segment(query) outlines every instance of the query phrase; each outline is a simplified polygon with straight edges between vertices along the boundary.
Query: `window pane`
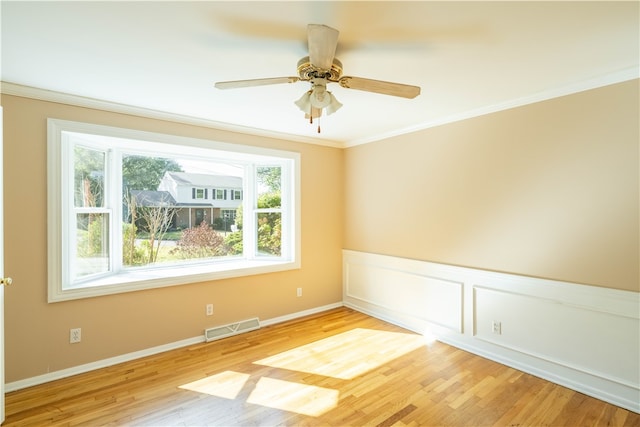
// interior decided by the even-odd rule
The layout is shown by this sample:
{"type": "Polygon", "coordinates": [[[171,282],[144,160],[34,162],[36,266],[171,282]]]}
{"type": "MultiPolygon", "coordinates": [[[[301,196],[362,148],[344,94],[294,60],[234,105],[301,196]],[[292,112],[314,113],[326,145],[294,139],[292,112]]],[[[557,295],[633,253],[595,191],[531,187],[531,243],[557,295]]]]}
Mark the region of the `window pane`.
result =
{"type": "Polygon", "coordinates": [[[75,146],[74,155],[74,206],[79,207],[104,207],[104,182],[106,154],[104,152],[95,150],[80,146],[75,146]]]}
{"type": "Polygon", "coordinates": [[[108,272],[110,268],[109,251],[109,213],[81,213],[76,215],[76,225],[77,229],[75,269],[75,279],[90,275],[108,272]]]}
{"type": "Polygon", "coordinates": [[[259,209],[270,208],[281,208],[281,167],[273,167],[257,167],[257,188],[258,195],[257,206],[259,209]]]}
{"type": "Polygon", "coordinates": [[[281,256],[281,246],[282,242],[281,229],[282,217],[281,213],[257,213],[257,239],[258,251],[257,255],[262,256],[281,256]]]}
{"type": "Polygon", "coordinates": [[[231,236],[232,231],[238,231],[236,210],[241,208],[241,200],[226,200],[226,190],[219,187],[231,187],[240,191],[243,187],[244,167],[204,160],[191,160],[178,157],[158,157],[124,154],[123,159],[123,183],[126,215],[123,215],[123,239],[122,262],[125,267],[133,267],[181,263],[241,254],[243,247],[236,244],[243,236],[231,236]]]}

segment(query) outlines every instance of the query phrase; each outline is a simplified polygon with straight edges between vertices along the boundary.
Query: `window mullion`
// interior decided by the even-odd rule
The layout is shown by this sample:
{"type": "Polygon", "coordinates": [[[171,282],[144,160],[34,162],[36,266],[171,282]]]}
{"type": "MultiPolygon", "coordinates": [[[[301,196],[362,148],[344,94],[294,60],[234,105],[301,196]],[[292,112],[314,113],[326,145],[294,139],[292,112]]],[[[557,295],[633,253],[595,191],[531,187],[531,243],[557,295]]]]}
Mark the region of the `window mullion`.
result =
{"type": "Polygon", "coordinates": [[[109,150],[107,159],[108,191],[109,196],[108,201],[111,213],[111,219],[110,223],[111,237],[109,250],[113,272],[120,272],[123,268],[123,257],[122,253],[123,241],[122,233],[123,225],[123,203],[124,197],[123,193],[122,164],[122,151],[118,148],[109,150]]]}
{"type": "Polygon", "coordinates": [[[250,164],[245,167],[245,186],[244,191],[246,195],[243,201],[243,247],[244,257],[250,259],[255,259],[257,247],[256,234],[256,219],[257,199],[256,180],[257,168],[255,164],[250,164]]]}
{"type": "Polygon", "coordinates": [[[292,246],[291,236],[289,232],[291,224],[291,220],[290,209],[292,200],[290,196],[291,192],[291,180],[289,164],[283,164],[281,167],[281,244],[281,256],[285,259],[290,259],[292,246]]]}

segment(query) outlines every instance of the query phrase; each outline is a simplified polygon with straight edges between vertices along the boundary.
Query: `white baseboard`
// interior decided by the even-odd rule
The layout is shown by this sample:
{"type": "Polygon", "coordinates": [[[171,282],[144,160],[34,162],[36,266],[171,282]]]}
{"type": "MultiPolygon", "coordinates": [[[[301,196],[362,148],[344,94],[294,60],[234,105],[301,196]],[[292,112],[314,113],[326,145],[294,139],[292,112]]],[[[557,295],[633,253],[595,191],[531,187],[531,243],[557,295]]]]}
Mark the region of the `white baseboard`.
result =
{"type": "Polygon", "coordinates": [[[640,294],[631,292],[473,269],[345,250],[343,254],[343,301],[346,306],[420,333],[430,330],[441,341],[638,413],[640,409],[640,294]],[[493,331],[493,322],[501,322],[501,334],[493,331]]]}
{"type": "MultiPolygon", "coordinates": [[[[5,384],[5,392],[10,392],[60,379],[129,361],[153,355],[187,346],[206,342],[203,335],[125,354],[77,366],[44,374],[29,378],[8,383],[5,384]]],[[[260,322],[260,326],[267,326],[276,324],[343,306],[341,302],[302,311],[266,320],[260,322]]]]}
{"type": "Polygon", "coordinates": [[[5,392],[10,392],[37,385],[64,378],[79,374],[125,362],[148,356],[202,342],[204,342],[204,335],[200,337],[195,337],[142,350],[89,363],[61,370],[55,371],[29,378],[8,383],[5,384],[5,392]]]}
{"type": "Polygon", "coordinates": [[[260,322],[261,326],[268,326],[299,318],[318,313],[319,313],[344,306],[342,302],[341,302],[331,304],[310,309],[285,315],[270,319],[265,320],[260,322]]]}

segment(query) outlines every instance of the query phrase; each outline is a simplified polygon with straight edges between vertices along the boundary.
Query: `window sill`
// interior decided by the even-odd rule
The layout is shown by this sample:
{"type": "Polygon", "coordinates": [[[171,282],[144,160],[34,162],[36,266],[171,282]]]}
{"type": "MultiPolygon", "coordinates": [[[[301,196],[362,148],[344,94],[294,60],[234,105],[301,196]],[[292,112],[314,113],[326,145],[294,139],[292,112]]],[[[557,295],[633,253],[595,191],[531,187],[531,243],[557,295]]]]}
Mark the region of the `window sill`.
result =
{"type": "Polygon", "coordinates": [[[149,289],[224,279],[291,270],[300,268],[300,263],[295,261],[254,260],[243,260],[229,260],[206,264],[171,266],[158,268],[133,270],[123,273],[100,278],[72,287],[61,289],[49,293],[49,303],[87,298],[149,289]]]}

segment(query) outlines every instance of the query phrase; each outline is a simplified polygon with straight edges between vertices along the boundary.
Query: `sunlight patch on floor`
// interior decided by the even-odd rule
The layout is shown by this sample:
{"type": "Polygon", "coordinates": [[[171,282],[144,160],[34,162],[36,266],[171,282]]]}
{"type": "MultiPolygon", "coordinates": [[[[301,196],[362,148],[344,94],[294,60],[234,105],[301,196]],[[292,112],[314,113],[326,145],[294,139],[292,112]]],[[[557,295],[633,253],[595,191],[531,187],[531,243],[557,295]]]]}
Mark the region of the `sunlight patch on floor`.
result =
{"type": "MultiPolygon", "coordinates": [[[[285,370],[302,372],[345,380],[349,380],[379,367],[414,350],[427,345],[423,335],[358,328],[253,362],[256,364],[285,370]]],[[[246,402],[253,404],[310,416],[319,416],[336,407],[339,401],[339,390],[280,380],[262,376],[258,379],[246,402]]],[[[228,399],[237,399],[250,378],[250,374],[226,371],[180,386],[180,388],[228,399]]]]}
{"type": "Polygon", "coordinates": [[[315,386],[263,377],[257,383],[255,388],[247,400],[248,403],[260,405],[310,416],[318,416],[336,407],[339,400],[339,394],[338,390],[331,389],[315,386]]]}
{"type": "Polygon", "coordinates": [[[183,385],[179,386],[179,388],[198,392],[218,397],[229,399],[235,399],[251,375],[232,371],[225,371],[218,374],[214,375],[183,385]]]}
{"type": "Polygon", "coordinates": [[[407,353],[421,347],[425,346],[425,338],[420,335],[358,328],[324,339],[254,362],[258,364],[278,368],[303,372],[347,380],[363,374],[407,353]]]}

